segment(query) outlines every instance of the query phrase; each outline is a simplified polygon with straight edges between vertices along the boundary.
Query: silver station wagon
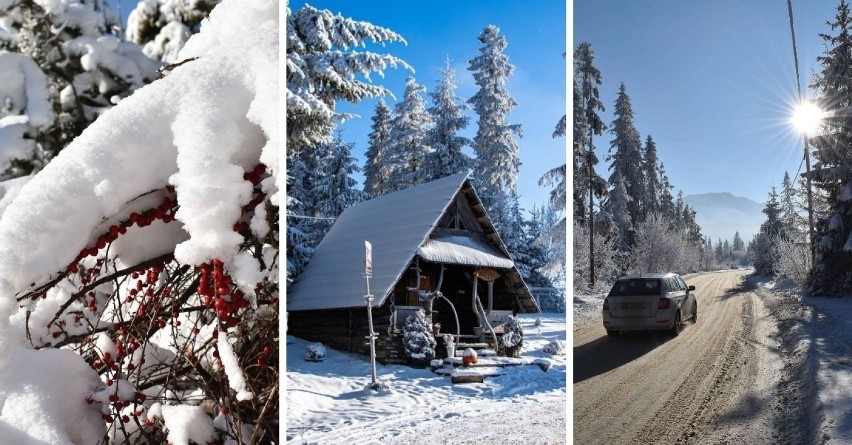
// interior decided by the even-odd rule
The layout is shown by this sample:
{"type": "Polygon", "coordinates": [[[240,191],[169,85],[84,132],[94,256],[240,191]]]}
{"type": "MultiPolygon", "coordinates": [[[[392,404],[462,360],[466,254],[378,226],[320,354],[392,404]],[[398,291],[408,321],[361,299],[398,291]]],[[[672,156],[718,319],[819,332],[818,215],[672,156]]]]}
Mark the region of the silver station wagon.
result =
{"type": "Polygon", "coordinates": [[[687,286],[682,277],[673,273],[666,274],[652,274],[624,277],[617,280],[608,295],[604,300],[603,311],[603,324],[609,336],[616,336],[622,331],[651,330],[667,330],[675,337],[681,332],[685,320],[692,319],[694,324],[697,320],[697,303],[694,286],[687,286]]]}

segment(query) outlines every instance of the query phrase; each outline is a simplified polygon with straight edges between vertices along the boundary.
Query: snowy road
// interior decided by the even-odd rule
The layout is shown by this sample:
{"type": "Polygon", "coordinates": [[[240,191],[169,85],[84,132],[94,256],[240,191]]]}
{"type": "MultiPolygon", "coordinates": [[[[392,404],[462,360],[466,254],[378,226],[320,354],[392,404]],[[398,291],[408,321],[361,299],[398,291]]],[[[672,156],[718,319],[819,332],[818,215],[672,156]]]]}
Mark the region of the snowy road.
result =
{"type": "Polygon", "coordinates": [[[685,444],[792,443],[790,436],[778,432],[779,428],[795,428],[795,420],[783,415],[785,406],[779,402],[789,395],[789,390],[779,387],[783,363],[780,357],[775,323],[763,303],[744,281],[746,271],[728,271],[694,276],[686,280],[697,287],[699,306],[697,323],[687,325],[679,337],[673,338],[666,335],[632,335],[616,338],[607,337],[599,319],[593,318],[574,327],[574,398],[573,441],[579,444],[634,444],[638,443],[685,444]]]}

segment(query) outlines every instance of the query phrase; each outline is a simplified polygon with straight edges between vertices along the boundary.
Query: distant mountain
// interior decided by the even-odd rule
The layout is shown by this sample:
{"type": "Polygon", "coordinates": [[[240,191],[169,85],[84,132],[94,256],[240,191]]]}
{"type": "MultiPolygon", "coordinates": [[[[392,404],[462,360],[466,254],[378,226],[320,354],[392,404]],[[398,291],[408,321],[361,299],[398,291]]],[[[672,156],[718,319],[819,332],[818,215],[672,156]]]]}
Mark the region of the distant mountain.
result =
{"type": "Polygon", "coordinates": [[[760,226],[765,219],[765,215],[762,213],[763,205],[744,197],[738,197],[726,192],[721,193],[711,193],[685,196],[684,201],[696,211],[696,221],[701,227],[701,234],[710,237],[714,245],[719,239],[732,241],[735,233],[739,232],[742,239],[747,244],[758,231],[760,226]]]}

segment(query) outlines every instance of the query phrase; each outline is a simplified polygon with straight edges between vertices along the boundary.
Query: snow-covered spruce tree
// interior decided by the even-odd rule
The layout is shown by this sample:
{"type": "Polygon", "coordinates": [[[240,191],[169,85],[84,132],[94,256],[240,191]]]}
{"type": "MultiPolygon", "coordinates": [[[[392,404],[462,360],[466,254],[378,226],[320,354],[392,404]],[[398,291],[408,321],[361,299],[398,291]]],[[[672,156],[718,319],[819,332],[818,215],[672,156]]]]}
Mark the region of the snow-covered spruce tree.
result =
{"type": "Polygon", "coordinates": [[[199,31],[201,23],[221,0],[139,0],[136,6],[130,13],[128,17],[126,33],[127,39],[139,45],[147,56],[170,64],[180,62],[177,56],[190,36],[199,31]]]}
{"type": "Polygon", "coordinates": [[[810,291],[816,295],[842,295],[852,292],[852,250],[852,167],[852,120],[845,111],[852,106],[852,85],[848,74],[852,69],[852,17],[848,2],[840,0],[834,22],[828,23],[834,35],[821,34],[825,47],[825,53],[817,58],[822,69],[814,75],[811,85],[816,91],[820,107],[830,115],[842,116],[823,121],[821,132],[824,136],[813,139],[815,164],[811,174],[812,184],[825,195],[829,209],[828,216],[815,221],[815,241],[817,257],[809,282],[810,291]]]}
{"type": "Polygon", "coordinates": [[[552,286],[562,290],[564,294],[566,284],[566,234],[565,229],[566,219],[563,214],[558,213],[550,206],[545,205],[540,208],[534,206],[530,213],[530,217],[527,222],[527,232],[534,238],[532,242],[543,251],[541,255],[543,260],[541,265],[537,267],[537,271],[547,278],[552,286]]]}
{"type": "Polygon", "coordinates": [[[469,170],[471,161],[466,154],[462,153],[462,148],[471,144],[471,140],[458,134],[469,125],[470,118],[463,114],[467,107],[456,94],[457,83],[455,79],[455,72],[451,67],[448,59],[445,68],[441,70],[442,77],[437,86],[429,95],[433,105],[427,110],[431,116],[434,124],[428,134],[426,143],[433,151],[425,155],[423,167],[425,177],[427,182],[436,179],[469,170]]]}
{"type": "MultiPolygon", "coordinates": [[[[508,93],[506,85],[515,68],[503,52],[507,46],[506,40],[499,32],[499,28],[489,24],[480,34],[478,38],[483,46],[479,48],[479,55],[470,60],[468,69],[472,74],[478,90],[468,101],[478,117],[476,134],[473,140],[472,145],[476,157],[473,168],[473,182],[489,214],[502,213],[494,207],[499,203],[510,204],[512,199],[505,199],[516,190],[516,183],[520,166],[519,148],[514,136],[522,136],[520,124],[508,124],[508,116],[517,103],[508,93]]],[[[498,219],[494,221],[498,231],[502,233],[504,222],[498,219]]]]}
{"type": "MultiPolygon", "coordinates": [[[[609,155],[606,160],[611,162],[610,166],[611,174],[609,184],[615,184],[615,178],[621,177],[627,196],[631,198],[627,206],[627,211],[632,222],[636,223],[640,222],[644,203],[642,201],[645,195],[644,179],[642,166],[642,146],[640,136],[634,125],[634,115],[631,103],[624,84],[622,83],[615,103],[614,118],[609,131],[615,136],[610,145],[609,155]]],[[[620,229],[627,235],[627,246],[633,246],[632,229],[625,227],[620,229]]]]}
{"type": "Polygon", "coordinates": [[[423,365],[429,362],[435,355],[435,349],[436,343],[431,325],[425,315],[424,311],[421,309],[416,312],[408,316],[403,327],[403,340],[406,353],[413,364],[418,365],[423,365]]]}
{"type": "Polygon", "coordinates": [[[610,179],[610,183],[613,184],[613,189],[609,191],[607,199],[603,203],[603,209],[609,214],[617,229],[615,245],[620,251],[627,252],[630,248],[634,225],[629,209],[633,198],[628,194],[625,182],[617,170],[610,179]]]}
{"type": "Polygon", "coordinates": [[[656,145],[651,135],[647,135],[642,164],[643,177],[645,182],[645,190],[643,214],[643,218],[650,213],[662,214],[662,211],[660,195],[662,186],[660,179],[656,145]]]}
{"type": "Polygon", "coordinates": [[[391,113],[383,99],[379,99],[372,118],[371,131],[368,136],[368,145],[364,170],[364,186],[363,191],[370,197],[376,197],[390,192],[386,185],[391,175],[391,164],[389,164],[389,153],[391,125],[391,113]]]}
{"type": "Polygon", "coordinates": [[[428,172],[423,168],[425,159],[432,151],[427,139],[433,124],[432,118],[426,110],[426,104],[421,94],[427,89],[423,86],[417,83],[414,77],[409,76],[406,80],[406,86],[403,99],[396,105],[391,123],[391,127],[389,149],[387,153],[391,166],[391,173],[386,186],[390,192],[399,191],[414,185],[427,182],[428,172]]]}
{"type": "Polygon", "coordinates": [[[593,167],[600,162],[594,153],[593,136],[602,134],[605,126],[598,114],[606,109],[600,100],[598,87],[602,82],[600,71],[594,66],[594,53],[591,48],[591,44],[587,42],[581,42],[574,53],[573,108],[573,176],[574,180],[573,194],[574,218],[581,222],[586,222],[590,211],[587,206],[589,202],[588,197],[591,192],[600,201],[606,193],[608,185],[604,179],[597,174],[593,167]],[[595,176],[590,184],[589,178],[590,174],[595,176]]]}
{"type": "Polygon", "coordinates": [[[673,196],[671,192],[673,188],[668,177],[665,172],[664,164],[661,161],[659,168],[660,186],[660,190],[659,194],[660,198],[660,210],[662,215],[671,221],[676,220],[676,208],[673,196]]]}
{"type": "Polygon", "coordinates": [[[763,212],[767,218],[761,225],[759,233],[754,238],[748,247],[748,255],[749,259],[754,266],[756,273],[763,275],[771,276],[776,273],[777,257],[777,245],[780,240],[787,239],[784,230],[784,225],[781,219],[781,209],[777,197],[777,193],[774,186],[772,186],[768,195],[767,201],[764,207],[763,212]]]}
{"type": "Polygon", "coordinates": [[[23,83],[22,87],[7,84],[3,87],[4,115],[22,117],[0,121],[0,133],[4,142],[0,155],[0,179],[20,176],[41,168],[100,115],[156,76],[160,63],[146,57],[134,43],[124,41],[118,36],[119,20],[104,0],[71,0],[60,2],[22,0],[0,4],[0,49],[25,56],[39,68],[34,70],[31,64],[7,55],[1,56],[6,60],[0,66],[4,82],[23,83]],[[22,108],[22,101],[28,101],[27,107],[22,108]]]}
{"type": "Polygon", "coordinates": [[[337,217],[347,208],[363,200],[364,196],[363,192],[357,189],[357,182],[350,176],[360,170],[356,164],[356,159],[350,154],[355,144],[344,142],[339,134],[334,140],[329,143],[319,144],[316,151],[321,157],[318,162],[316,180],[309,191],[313,209],[307,211],[308,214],[322,219],[314,223],[315,230],[312,247],[316,247],[332,225],[333,219],[337,217]]]}
{"type": "MultiPolygon", "coordinates": [[[[336,111],[336,102],[343,100],[356,103],[364,99],[389,95],[390,91],[357,76],[367,77],[374,72],[381,76],[386,68],[411,67],[395,56],[353,50],[370,42],[380,44],[405,41],[398,33],[366,22],[353,20],[307,5],[294,12],[287,8],[286,39],[287,43],[286,78],[286,150],[288,166],[300,162],[306,166],[312,162],[314,148],[317,144],[330,142],[336,123],[345,117],[336,111]]],[[[298,266],[305,264],[311,251],[310,246],[304,245],[306,225],[310,223],[299,210],[306,203],[300,203],[299,198],[310,199],[302,178],[287,177],[287,211],[292,217],[288,218],[287,236],[288,276],[292,278],[300,271],[298,266]]]]}
{"type": "MultiPolygon", "coordinates": [[[[539,179],[539,186],[552,186],[553,188],[550,193],[548,206],[540,211],[542,219],[546,215],[552,215],[551,220],[556,219],[547,225],[538,223],[536,209],[531,210],[530,228],[535,234],[535,242],[541,245],[545,252],[545,260],[541,268],[544,275],[550,278],[551,282],[561,288],[561,283],[565,278],[565,239],[567,227],[567,223],[565,214],[567,198],[566,171],[567,164],[563,162],[561,166],[551,169],[539,179]]],[[[563,116],[557,125],[553,134],[554,138],[565,136],[566,116],[563,116]]]]}
{"type": "Polygon", "coordinates": [[[99,118],[25,185],[0,215],[0,398],[6,402],[0,416],[4,439],[22,443],[134,444],[139,443],[278,443],[278,245],[279,161],[279,85],[274,67],[278,64],[278,2],[266,0],[225,0],[211,13],[209,24],[188,42],[182,53],[195,59],[134,93],[99,118]]]}

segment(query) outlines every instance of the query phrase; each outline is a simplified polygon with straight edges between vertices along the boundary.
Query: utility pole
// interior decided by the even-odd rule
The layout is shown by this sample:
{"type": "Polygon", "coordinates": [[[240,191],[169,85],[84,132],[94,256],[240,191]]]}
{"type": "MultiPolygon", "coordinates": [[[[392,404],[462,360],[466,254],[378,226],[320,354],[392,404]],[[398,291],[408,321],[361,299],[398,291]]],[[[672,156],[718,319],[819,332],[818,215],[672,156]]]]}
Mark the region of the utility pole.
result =
{"type": "MultiPolygon", "coordinates": [[[[813,216],[812,193],[811,186],[809,142],[807,132],[803,132],[804,146],[804,157],[806,164],[806,180],[808,208],[809,232],[809,240],[811,256],[811,268],[816,264],[815,257],[815,238],[813,216]]],[[[803,105],[802,99],[801,84],[799,71],[797,50],[793,20],[792,0],[787,0],[788,12],[792,41],[798,95],[799,102],[799,106],[803,105]]]]}

